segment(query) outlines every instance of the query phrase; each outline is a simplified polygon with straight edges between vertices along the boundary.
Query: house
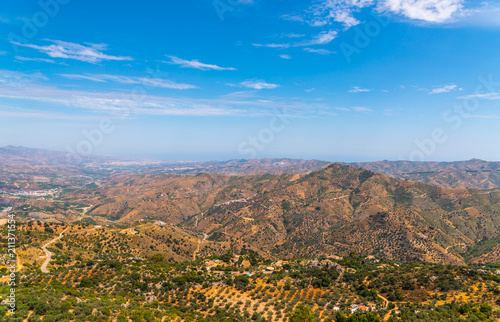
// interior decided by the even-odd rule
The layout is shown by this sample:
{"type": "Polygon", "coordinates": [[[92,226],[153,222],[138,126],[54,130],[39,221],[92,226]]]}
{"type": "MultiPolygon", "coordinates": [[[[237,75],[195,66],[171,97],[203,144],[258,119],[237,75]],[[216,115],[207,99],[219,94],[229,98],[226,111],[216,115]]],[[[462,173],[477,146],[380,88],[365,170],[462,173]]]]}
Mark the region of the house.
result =
{"type": "Polygon", "coordinates": [[[369,308],[363,305],[360,305],[358,308],[359,310],[365,312],[369,311],[369,308]]]}
{"type": "Polygon", "coordinates": [[[371,309],[363,304],[358,305],[356,304],[352,304],[350,308],[350,310],[351,314],[359,310],[360,311],[365,312],[367,312],[371,309]]]}

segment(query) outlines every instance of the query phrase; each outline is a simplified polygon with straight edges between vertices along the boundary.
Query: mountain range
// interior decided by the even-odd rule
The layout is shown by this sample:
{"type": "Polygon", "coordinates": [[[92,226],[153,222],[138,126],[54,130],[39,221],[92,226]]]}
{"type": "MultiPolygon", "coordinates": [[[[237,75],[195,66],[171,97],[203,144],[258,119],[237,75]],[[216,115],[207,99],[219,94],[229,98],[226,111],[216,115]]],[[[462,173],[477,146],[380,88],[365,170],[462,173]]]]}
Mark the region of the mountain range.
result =
{"type": "Polygon", "coordinates": [[[268,257],[285,258],[354,253],[404,261],[423,261],[453,264],[496,262],[500,261],[500,191],[495,189],[496,164],[477,160],[448,163],[376,162],[351,165],[326,162],[285,159],[237,160],[222,162],[187,163],[179,170],[181,164],[113,159],[88,159],[84,165],[65,165],[61,158],[39,150],[34,151],[10,147],[0,149],[2,171],[1,184],[11,187],[33,187],[29,176],[45,176],[49,183],[64,189],[57,198],[20,199],[6,195],[0,196],[1,203],[23,209],[28,202],[30,207],[65,215],[63,221],[80,220],[86,216],[110,225],[132,226],[141,221],[159,220],[181,230],[186,240],[197,241],[200,246],[196,255],[209,256],[227,247],[237,250],[245,248],[255,250],[268,257]],[[81,172],[85,184],[75,184],[75,179],[63,177],[65,167],[81,172]],[[26,167],[26,173],[3,176],[13,168],[8,165],[13,163],[18,172],[26,167]],[[461,177],[462,172],[478,178],[474,188],[467,187],[470,183],[469,177],[461,177]],[[57,180],[45,171],[58,166],[57,180]],[[490,175],[487,180],[479,180],[479,173],[490,175]],[[486,185],[487,189],[477,189],[479,185],[486,185]],[[377,169],[380,173],[363,168],[377,169]]]}

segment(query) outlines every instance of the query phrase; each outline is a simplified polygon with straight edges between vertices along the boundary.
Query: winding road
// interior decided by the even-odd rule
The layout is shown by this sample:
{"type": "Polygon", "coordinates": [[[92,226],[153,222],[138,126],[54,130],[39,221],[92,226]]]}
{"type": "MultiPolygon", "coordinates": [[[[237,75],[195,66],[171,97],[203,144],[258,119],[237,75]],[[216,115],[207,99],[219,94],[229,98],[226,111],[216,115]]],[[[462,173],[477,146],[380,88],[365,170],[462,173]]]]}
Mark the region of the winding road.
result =
{"type": "Polygon", "coordinates": [[[44,263],[43,263],[41,267],[41,271],[44,273],[49,273],[48,269],[47,271],[47,266],[49,263],[51,259],[52,254],[47,248],[49,245],[64,237],[64,232],[68,229],[64,229],[60,234],[59,237],[57,237],[49,242],[43,246],[42,245],[42,250],[44,251],[46,255],[46,259],[44,263]]]}

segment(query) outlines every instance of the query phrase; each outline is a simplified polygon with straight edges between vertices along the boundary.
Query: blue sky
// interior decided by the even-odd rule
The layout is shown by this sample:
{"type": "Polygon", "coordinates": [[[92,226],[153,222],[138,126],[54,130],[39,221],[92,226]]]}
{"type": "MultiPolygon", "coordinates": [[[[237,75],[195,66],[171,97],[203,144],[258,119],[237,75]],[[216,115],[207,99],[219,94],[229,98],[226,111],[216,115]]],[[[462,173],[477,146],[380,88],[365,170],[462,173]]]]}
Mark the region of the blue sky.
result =
{"type": "Polygon", "coordinates": [[[460,160],[474,158],[500,161],[500,150],[496,143],[500,130],[500,5],[498,1],[438,0],[280,0],[150,1],[145,4],[134,1],[53,0],[27,3],[13,0],[4,0],[0,7],[0,145],[18,145],[67,151],[76,156],[91,154],[170,160],[221,160],[237,158],[284,157],[341,161],[397,160],[460,160]]]}

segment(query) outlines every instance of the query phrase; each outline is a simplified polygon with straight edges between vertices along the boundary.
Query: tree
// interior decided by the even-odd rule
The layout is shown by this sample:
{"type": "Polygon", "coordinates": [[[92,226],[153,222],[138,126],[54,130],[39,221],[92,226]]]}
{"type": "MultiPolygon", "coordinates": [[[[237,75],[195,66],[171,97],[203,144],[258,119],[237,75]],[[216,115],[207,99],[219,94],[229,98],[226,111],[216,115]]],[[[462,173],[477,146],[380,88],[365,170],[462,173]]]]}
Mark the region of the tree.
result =
{"type": "Polygon", "coordinates": [[[235,286],[237,289],[242,290],[246,289],[246,288],[250,282],[248,276],[246,275],[238,275],[240,276],[236,276],[234,280],[235,286]]]}
{"type": "Polygon", "coordinates": [[[157,263],[162,262],[165,260],[165,256],[164,255],[160,253],[157,253],[153,255],[152,254],[151,259],[152,261],[157,263]]]}
{"type": "Polygon", "coordinates": [[[301,302],[290,316],[289,322],[317,322],[317,320],[309,307],[302,303],[301,302]]]}

